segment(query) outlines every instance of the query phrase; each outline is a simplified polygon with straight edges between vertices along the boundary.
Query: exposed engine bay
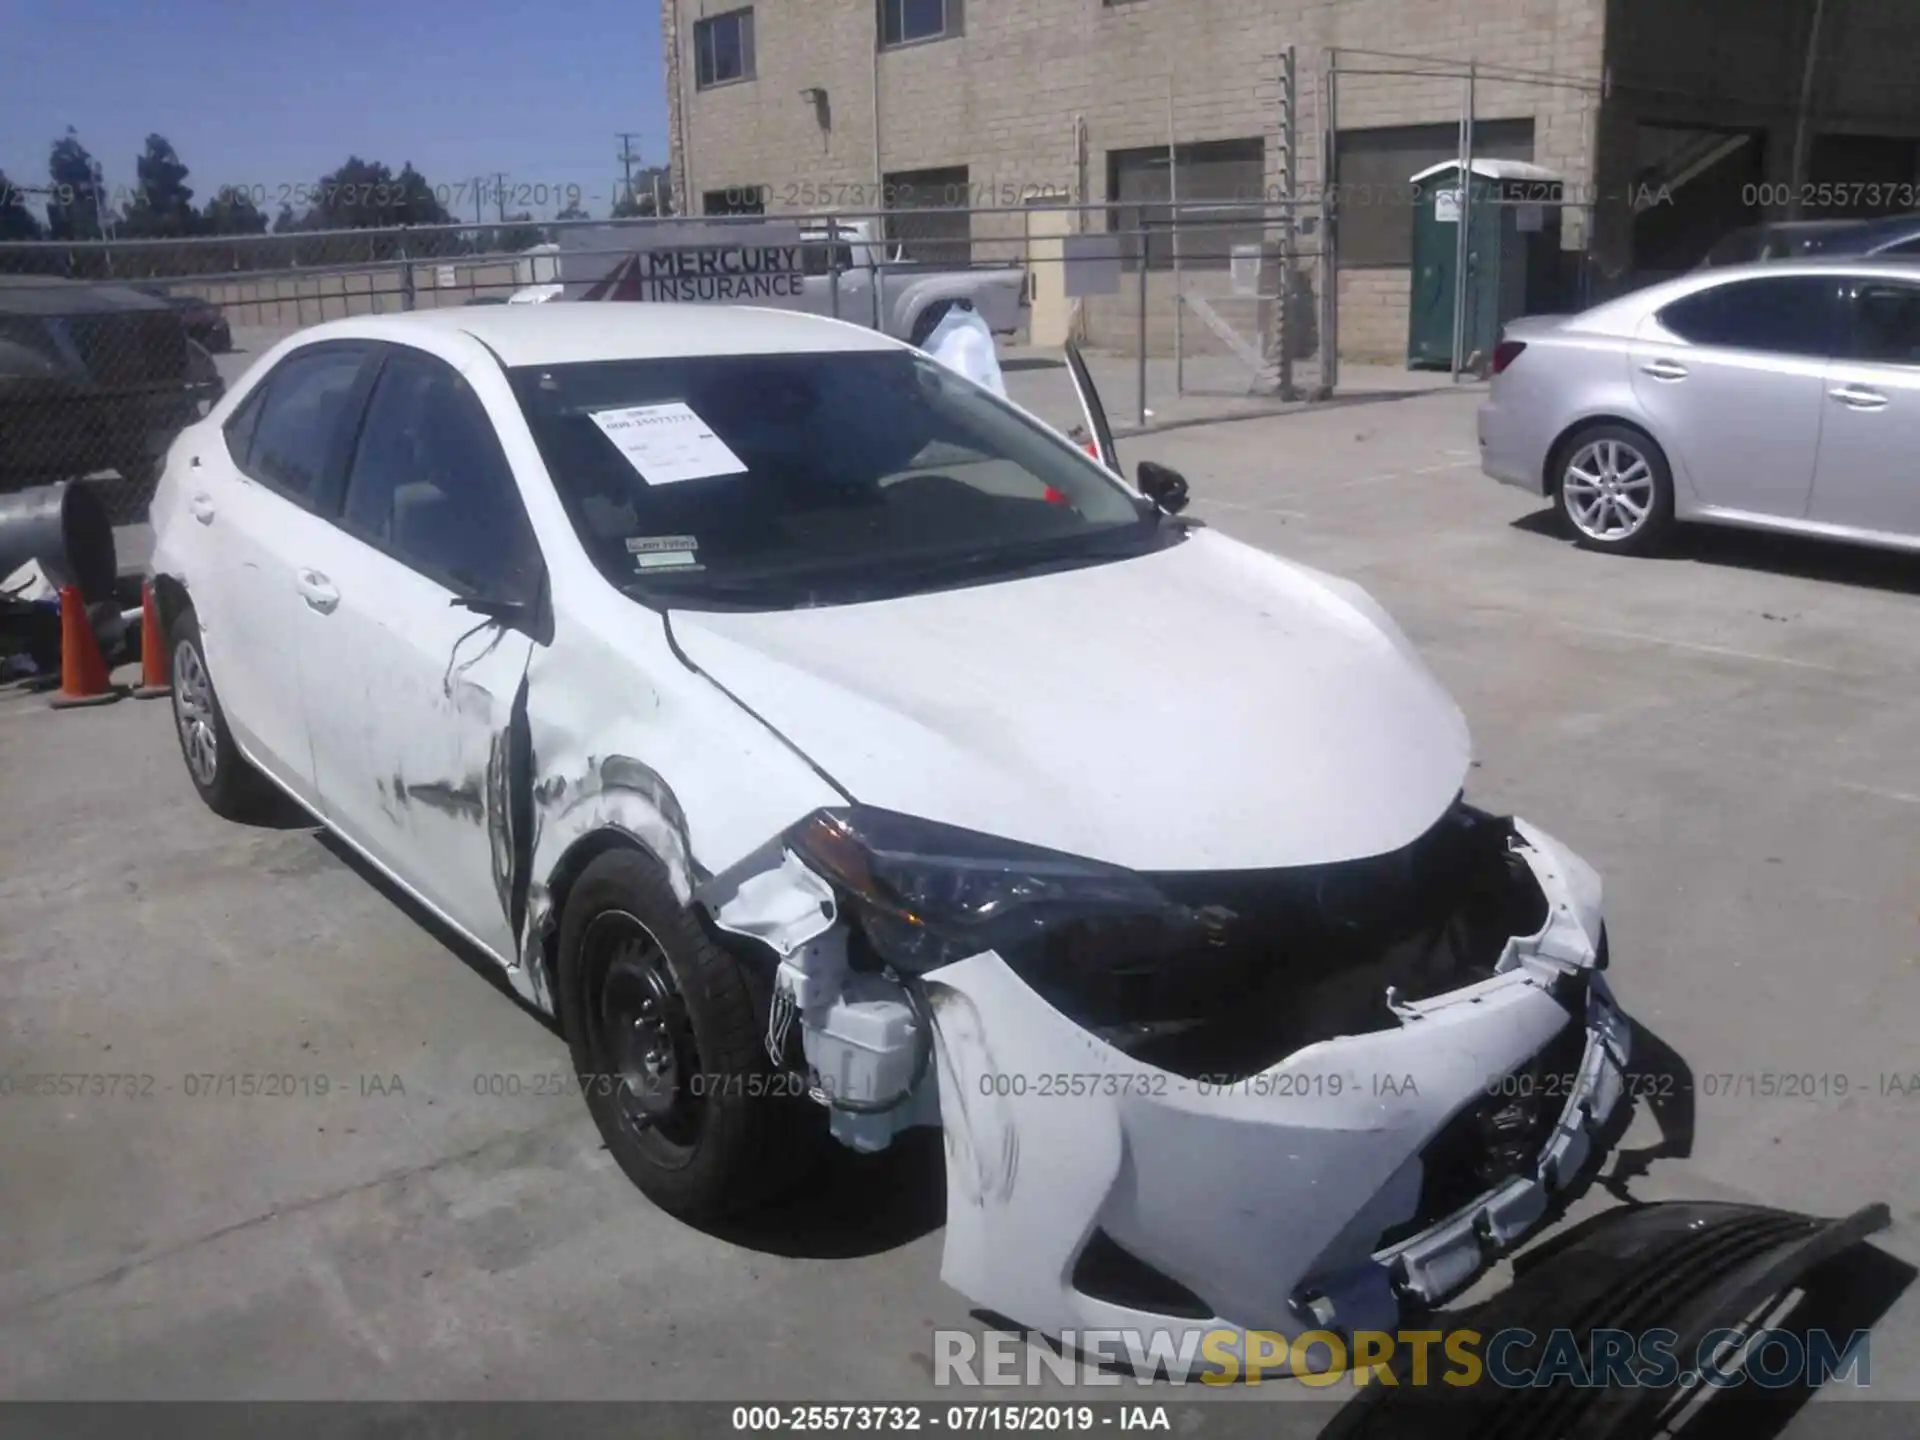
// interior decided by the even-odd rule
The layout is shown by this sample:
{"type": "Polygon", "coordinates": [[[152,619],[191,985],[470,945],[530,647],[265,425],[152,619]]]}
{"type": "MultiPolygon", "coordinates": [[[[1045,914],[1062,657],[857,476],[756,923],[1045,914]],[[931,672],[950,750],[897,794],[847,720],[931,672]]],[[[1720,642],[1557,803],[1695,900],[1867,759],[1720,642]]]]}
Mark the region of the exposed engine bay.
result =
{"type": "Polygon", "coordinates": [[[774,1063],[803,1071],[842,1144],[873,1152],[916,1124],[945,1127],[949,1199],[944,1278],[976,1303],[1047,1332],[1093,1325],[1265,1329],[1390,1327],[1406,1301],[1438,1305],[1536,1227],[1603,1148],[1621,1118],[1629,1033],[1599,973],[1607,963],[1597,875],[1532,827],[1457,803],[1410,846],[1379,858],[1260,872],[1142,874],[855,806],[816,813],[703,891],[718,927],[767,946],[778,960],[766,1043],[774,1063]]]}

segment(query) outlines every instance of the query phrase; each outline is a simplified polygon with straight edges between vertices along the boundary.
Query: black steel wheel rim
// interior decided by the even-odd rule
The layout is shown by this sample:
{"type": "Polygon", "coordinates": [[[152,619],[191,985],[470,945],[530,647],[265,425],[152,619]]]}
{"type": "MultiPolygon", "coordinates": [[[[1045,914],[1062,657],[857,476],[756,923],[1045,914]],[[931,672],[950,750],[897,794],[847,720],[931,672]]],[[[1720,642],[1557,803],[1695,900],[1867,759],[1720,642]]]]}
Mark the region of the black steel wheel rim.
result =
{"type": "Polygon", "coordinates": [[[698,1081],[698,1054],[688,1013],[663,946],[642,921],[625,911],[609,910],[592,919],[582,938],[593,1093],[608,1098],[619,1125],[655,1162],[669,1169],[690,1164],[697,1146],[704,1102],[698,1081]]]}

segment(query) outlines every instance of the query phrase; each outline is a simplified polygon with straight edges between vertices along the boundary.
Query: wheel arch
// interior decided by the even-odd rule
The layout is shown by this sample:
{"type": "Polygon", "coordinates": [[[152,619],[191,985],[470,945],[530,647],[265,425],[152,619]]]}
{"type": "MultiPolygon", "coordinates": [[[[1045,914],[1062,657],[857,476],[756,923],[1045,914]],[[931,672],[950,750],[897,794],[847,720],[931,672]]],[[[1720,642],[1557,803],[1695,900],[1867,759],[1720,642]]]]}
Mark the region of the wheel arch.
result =
{"type": "Polygon", "coordinates": [[[1557,501],[1563,467],[1563,458],[1574,441],[1586,431],[1606,426],[1617,426],[1631,430],[1642,436],[1656,449],[1672,471],[1672,458],[1666,449],[1645,425],[1627,416],[1608,411],[1584,416],[1568,424],[1554,439],[1545,453],[1542,494],[1557,501]]]}
{"type": "Polygon", "coordinates": [[[191,596],[185,584],[173,575],[160,573],[153,576],[151,584],[162,633],[169,636],[179,617],[192,607],[191,596]]]}

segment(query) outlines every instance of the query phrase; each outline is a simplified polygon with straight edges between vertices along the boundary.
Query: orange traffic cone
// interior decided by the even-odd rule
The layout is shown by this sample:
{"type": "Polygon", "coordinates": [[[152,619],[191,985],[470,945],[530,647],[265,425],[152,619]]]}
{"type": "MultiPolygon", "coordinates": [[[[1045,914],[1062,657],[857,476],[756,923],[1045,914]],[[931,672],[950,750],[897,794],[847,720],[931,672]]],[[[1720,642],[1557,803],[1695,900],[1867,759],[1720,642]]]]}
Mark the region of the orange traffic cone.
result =
{"type": "Polygon", "coordinates": [[[86,605],[77,586],[66,586],[61,589],[62,669],[61,687],[50,700],[52,708],[67,708],[108,703],[120,698],[120,693],[111,686],[106,665],[86,612],[86,605]]]}
{"type": "Polygon", "coordinates": [[[141,680],[132,693],[137,698],[157,698],[171,693],[169,660],[151,582],[143,584],[141,644],[141,680]]]}

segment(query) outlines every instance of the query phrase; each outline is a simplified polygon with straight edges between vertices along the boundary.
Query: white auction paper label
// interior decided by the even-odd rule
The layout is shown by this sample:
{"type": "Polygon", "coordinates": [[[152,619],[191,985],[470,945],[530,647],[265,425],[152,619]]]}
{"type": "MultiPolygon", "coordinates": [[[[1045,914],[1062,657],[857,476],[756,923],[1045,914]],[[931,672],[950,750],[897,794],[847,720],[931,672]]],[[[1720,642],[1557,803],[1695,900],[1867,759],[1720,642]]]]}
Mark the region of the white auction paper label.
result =
{"type": "Polygon", "coordinates": [[[649,485],[660,485],[744,473],[747,467],[695,412],[682,401],[595,411],[589,416],[649,485]]]}
{"type": "Polygon", "coordinates": [[[705,568],[697,563],[698,538],[690,536],[666,536],[662,537],[633,537],[625,540],[625,547],[632,557],[636,568],[642,570],[658,568],[705,568]]]}

